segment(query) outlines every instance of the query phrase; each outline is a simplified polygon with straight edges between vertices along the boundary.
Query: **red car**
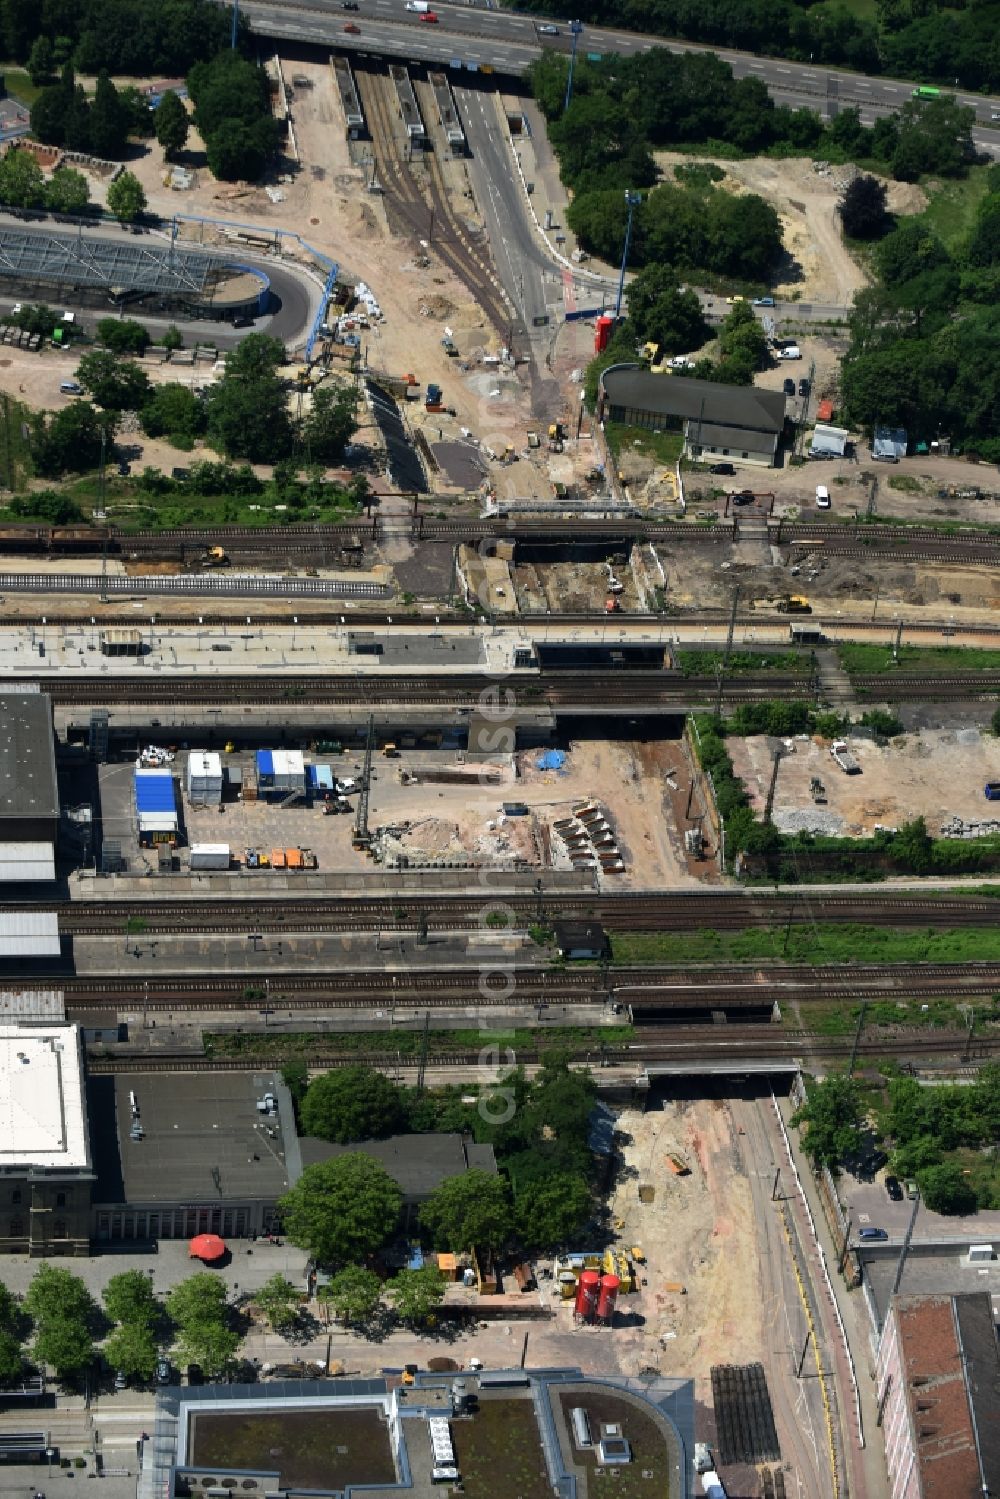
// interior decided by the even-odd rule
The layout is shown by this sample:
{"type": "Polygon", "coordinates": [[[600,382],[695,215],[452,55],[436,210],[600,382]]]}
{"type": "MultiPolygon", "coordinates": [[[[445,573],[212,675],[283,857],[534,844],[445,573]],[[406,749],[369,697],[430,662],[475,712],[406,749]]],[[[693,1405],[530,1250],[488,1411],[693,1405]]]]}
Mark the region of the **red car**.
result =
{"type": "Polygon", "coordinates": [[[422,22],[431,23],[438,23],[439,19],[438,15],[433,12],[429,11],[421,14],[420,18],[422,22]]]}
{"type": "Polygon", "coordinates": [[[353,22],[348,22],[343,28],[346,33],[360,34],[360,28],[353,22]]]}

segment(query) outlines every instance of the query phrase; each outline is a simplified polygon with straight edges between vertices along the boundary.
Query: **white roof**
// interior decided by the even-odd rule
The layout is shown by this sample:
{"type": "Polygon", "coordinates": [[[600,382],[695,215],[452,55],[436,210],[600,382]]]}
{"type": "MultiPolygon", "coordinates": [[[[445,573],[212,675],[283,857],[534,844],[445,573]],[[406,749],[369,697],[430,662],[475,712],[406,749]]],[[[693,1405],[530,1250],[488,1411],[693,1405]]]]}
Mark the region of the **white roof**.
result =
{"type": "Polygon", "coordinates": [[[0,913],[0,957],[34,957],[59,956],[60,946],[57,914],[53,912],[23,912],[7,911],[0,913]]]}
{"type": "Polygon", "coordinates": [[[225,856],[228,859],[230,855],[230,848],[229,844],[198,843],[191,845],[190,852],[192,854],[225,856]]]}
{"type": "Polygon", "coordinates": [[[53,1026],[0,1024],[0,1170],[5,1166],[38,1166],[54,1168],[89,1168],[90,1161],[85,1117],[78,1028],[75,1024],[53,1026]]]}
{"type": "Polygon", "coordinates": [[[218,752],[194,751],[189,754],[188,765],[188,772],[190,776],[197,777],[222,778],[222,766],[221,757],[218,752]]]}
{"type": "Polygon", "coordinates": [[[141,832],[148,832],[175,831],[178,826],[178,819],[176,813],[162,812],[152,812],[138,814],[138,827],[141,832]]]}
{"type": "Polygon", "coordinates": [[[51,842],[5,842],[0,842],[0,882],[33,881],[51,881],[55,880],[54,847],[51,842]]]}
{"type": "Polygon", "coordinates": [[[303,752],[298,750],[274,750],[272,756],[275,775],[294,776],[305,776],[305,765],[303,752]]]}

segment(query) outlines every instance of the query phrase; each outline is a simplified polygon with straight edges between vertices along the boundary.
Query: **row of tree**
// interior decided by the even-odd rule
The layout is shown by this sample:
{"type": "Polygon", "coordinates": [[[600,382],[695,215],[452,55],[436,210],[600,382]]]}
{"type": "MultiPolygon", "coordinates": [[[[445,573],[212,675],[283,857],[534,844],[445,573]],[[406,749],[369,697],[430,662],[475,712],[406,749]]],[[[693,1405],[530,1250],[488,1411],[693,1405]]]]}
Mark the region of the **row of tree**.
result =
{"type": "Polygon", "coordinates": [[[850,323],[851,340],[841,368],[843,404],[848,421],[869,429],[878,423],[905,427],[913,441],[947,435],[962,450],[976,449],[985,459],[1000,460],[1000,305],[1000,168],[992,167],[987,176],[987,190],[967,237],[952,252],[922,221],[904,220],[880,241],[873,257],[879,283],[857,295],[850,323]]]}
{"type": "MultiPolygon", "coordinates": [[[[231,23],[230,11],[207,0],[0,0],[0,45],[3,55],[27,64],[39,38],[50,42],[55,66],[72,59],[79,72],[95,74],[105,67],[109,72],[136,77],[180,76],[198,59],[213,55],[229,42],[231,23]]],[[[246,36],[245,23],[241,22],[241,36],[246,36]]]]}
{"type": "Polygon", "coordinates": [[[13,208],[33,210],[42,209],[55,213],[80,215],[86,213],[90,206],[89,185],[84,174],[72,167],[62,166],[56,169],[47,180],[35,156],[30,150],[13,148],[0,158],[0,204],[13,208]]]}
{"type": "MultiPolygon", "coordinates": [[[[793,0],[572,0],[539,0],[534,9],[552,16],[582,19],[587,25],[613,26],[822,65],[840,65],[866,73],[905,77],[931,82],[956,83],[967,89],[995,90],[1000,87],[1000,60],[995,49],[996,11],[990,0],[973,0],[957,8],[940,0],[876,0],[876,20],[858,16],[841,5],[801,4],[793,0]]],[[[501,0],[507,8],[516,8],[516,0],[501,0]]]]}
{"type": "Polygon", "coordinates": [[[72,63],[66,62],[58,81],[42,88],[31,108],[31,126],[33,135],[43,143],[108,160],[120,160],[125,153],[129,136],[133,134],[151,134],[152,123],[148,102],[133,88],[119,92],[105,69],[98,74],[94,95],[91,99],[77,81],[72,63]]]}

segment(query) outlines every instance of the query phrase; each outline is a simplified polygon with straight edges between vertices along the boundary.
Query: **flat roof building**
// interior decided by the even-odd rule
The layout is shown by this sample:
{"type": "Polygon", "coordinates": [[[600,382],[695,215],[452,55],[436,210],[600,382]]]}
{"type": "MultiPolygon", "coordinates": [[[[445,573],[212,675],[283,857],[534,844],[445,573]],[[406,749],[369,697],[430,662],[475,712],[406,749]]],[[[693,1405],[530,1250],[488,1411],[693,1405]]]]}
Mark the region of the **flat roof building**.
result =
{"type": "Polygon", "coordinates": [[[341,1145],[310,1137],[301,1137],[299,1144],[303,1167],[351,1153],[362,1153],[379,1162],[399,1186],[403,1195],[404,1210],[411,1210],[428,1199],[443,1181],[471,1170],[481,1170],[496,1174],[497,1166],[492,1145],[476,1143],[456,1133],[431,1133],[427,1134],[402,1135],[341,1145]]]}
{"type": "Polygon", "coordinates": [[[89,1246],[90,1189],[93,1178],[78,1026],[31,1019],[0,1023],[0,1252],[28,1254],[33,1257],[88,1253],[89,1246]]]}
{"type": "Polygon", "coordinates": [[[204,1231],[241,1239],[275,1229],[277,1199],[296,1181],[301,1169],[291,1099],[277,1072],[144,1073],[91,1076],[87,1088],[98,1176],[94,1194],[94,1237],[97,1242],[189,1238],[204,1231]]]}
{"type": "Polygon", "coordinates": [[[686,454],[695,459],[723,457],[766,466],[774,465],[785,424],[785,400],[781,392],[721,384],[674,375],[658,375],[637,364],[610,367],[600,376],[598,418],[647,429],[684,432],[686,454]]]}
{"type": "Polygon", "coordinates": [[[55,845],[58,837],[59,807],[52,708],[49,696],[27,690],[11,689],[0,692],[0,882],[12,882],[55,879],[55,845]]]}

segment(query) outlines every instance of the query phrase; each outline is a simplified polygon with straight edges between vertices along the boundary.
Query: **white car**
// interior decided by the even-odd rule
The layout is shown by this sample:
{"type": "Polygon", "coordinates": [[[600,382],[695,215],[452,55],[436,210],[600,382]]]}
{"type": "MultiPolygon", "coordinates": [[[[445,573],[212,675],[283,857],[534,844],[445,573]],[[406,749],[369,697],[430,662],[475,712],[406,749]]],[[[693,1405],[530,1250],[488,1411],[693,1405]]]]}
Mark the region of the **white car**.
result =
{"type": "Polygon", "coordinates": [[[818,485],[815,491],[815,500],[817,508],[826,509],[831,508],[831,498],[829,490],[826,486],[818,485]]]}
{"type": "Polygon", "coordinates": [[[793,344],[778,350],[776,357],[780,360],[797,360],[801,359],[801,351],[797,345],[793,344]]]}
{"type": "Polygon", "coordinates": [[[347,778],[342,780],[338,779],[335,783],[335,789],[339,796],[347,795],[360,789],[358,783],[354,778],[347,778]]]}
{"type": "Polygon", "coordinates": [[[668,361],[668,367],[677,370],[690,369],[694,368],[694,363],[685,356],[675,356],[668,361]]]}
{"type": "Polygon", "coordinates": [[[541,35],[560,35],[559,27],[551,24],[542,24],[537,26],[537,32],[541,35]]]}

